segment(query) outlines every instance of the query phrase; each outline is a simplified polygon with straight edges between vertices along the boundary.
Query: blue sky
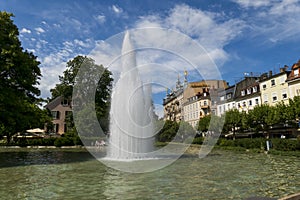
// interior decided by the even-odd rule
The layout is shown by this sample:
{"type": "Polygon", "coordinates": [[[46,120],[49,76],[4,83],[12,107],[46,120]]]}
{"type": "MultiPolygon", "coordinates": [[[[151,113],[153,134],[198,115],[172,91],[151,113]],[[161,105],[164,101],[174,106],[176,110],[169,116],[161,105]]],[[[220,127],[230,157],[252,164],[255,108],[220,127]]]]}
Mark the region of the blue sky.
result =
{"type": "MultiPolygon", "coordinates": [[[[300,59],[300,1],[294,0],[230,0],[226,1],[216,0],[194,0],[184,1],[174,0],[156,1],[152,0],[132,1],[67,0],[63,1],[58,0],[46,1],[20,0],[5,0],[0,2],[0,9],[11,12],[15,15],[14,20],[19,29],[22,46],[35,54],[41,62],[42,79],[40,87],[43,97],[49,96],[49,91],[58,81],[58,76],[65,70],[66,62],[79,54],[89,55],[97,47],[116,35],[128,29],[151,27],[163,28],[177,31],[188,36],[203,47],[209,56],[217,66],[222,78],[232,84],[246,72],[266,72],[270,70],[278,72],[280,67],[286,65],[290,66],[300,59]]],[[[163,95],[162,88],[166,86],[173,88],[179,72],[182,76],[184,69],[191,70],[189,81],[214,78],[215,71],[210,69],[208,64],[199,60],[198,64],[204,63],[208,65],[203,78],[193,73],[191,69],[180,61],[176,62],[171,61],[172,56],[167,53],[159,58],[148,59],[156,53],[160,55],[160,53],[148,51],[145,60],[158,64],[162,68],[167,64],[166,71],[175,71],[170,74],[162,74],[164,79],[164,86],[154,92],[155,102],[161,104],[163,95]]],[[[148,39],[154,47],[161,47],[162,44],[170,44],[153,33],[140,40],[136,39],[136,45],[148,39]]],[[[193,53],[188,44],[183,44],[180,48],[184,49],[186,54],[193,53]]],[[[101,62],[102,57],[94,60],[101,62]]]]}

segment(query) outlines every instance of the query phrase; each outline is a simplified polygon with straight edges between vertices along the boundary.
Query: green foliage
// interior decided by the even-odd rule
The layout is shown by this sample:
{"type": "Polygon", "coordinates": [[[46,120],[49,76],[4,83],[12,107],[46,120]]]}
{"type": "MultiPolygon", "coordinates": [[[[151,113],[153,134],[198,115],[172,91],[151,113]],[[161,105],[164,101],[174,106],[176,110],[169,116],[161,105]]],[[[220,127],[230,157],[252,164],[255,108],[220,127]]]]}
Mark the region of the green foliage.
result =
{"type": "Polygon", "coordinates": [[[225,122],[224,126],[226,126],[227,130],[232,131],[233,133],[233,139],[235,139],[235,135],[237,128],[241,127],[242,125],[243,114],[236,109],[234,109],[227,111],[225,114],[225,122]]]}
{"type": "Polygon", "coordinates": [[[198,138],[194,138],[192,144],[199,144],[199,145],[203,144],[204,138],[205,137],[196,137],[198,138]]]}
{"type": "Polygon", "coordinates": [[[58,147],[65,146],[70,146],[74,145],[72,138],[66,137],[60,137],[62,138],[57,138],[54,143],[54,146],[58,147]]]}
{"type": "Polygon", "coordinates": [[[167,120],[168,121],[164,121],[160,120],[159,122],[158,120],[158,127],[162,127],[158,132],[156,135],[156,140],[160,142],[169,142],[173,140],[179,128],[179,124],[173,121],[167,120]],[[163,127],[162,125],[163,123],[163,127]]]}
{"type": "Polygon", "coordinates": [[[211,115],[206,115],[206,116],[200,119],[198,123],[197,130],[203,132],[207,132],[208,130],[211,119],[211,115]]]}
{"type": "MultiPolygon", "coordinates": [[[[178,129],[176,141],[181,142],[185,141],[188,137],[189,138],[193,139],[195,137],[196,133],[196,132],[192,126],[187,122],[181,121],[179,124],[179,129],[178,129]]],[[[189,143],[188,141],[185,142],[189,143]]]]}
{"type": "Polygon", "coordinates": [[[23,132],[27,129],[32,128],[42,127],[41,124],[48,120],[46,115],[37,105],[41,101],[36,97],[41,94],[37,87],[41,74],[37,57],[27,51],[24,51],[18,37],[19,34],[18,29],[11,18],[13,15],[6,12],[0,12],[0,92],[0,124],[1,130],[0,134],[6,135],[9,143],[12,135],[18,132],[23,132]]]}
{"type": "MultiPolygon", "coordinates": [[[[223,147],[238,147],[246,149],[260,149],[262,150],[266,148],[266,139],[264,138],[244,138],[242,139],[231,140],[225,139],[219,139],[217,145],[223,147]]],[[[271,148],[272,150],[283,151],[293,151],[300,150],[300,142],[299,140],[295,140],[276,138],[270,139],[271,143],[271,148]]]]}
{"type": "MultiPolygon", "coordinates": [[[[113,79],[109,70],[105,68],[101,65],[97,65],[94,60],[85,56],[77,56],[68,62],[66,68],[62,76],[59,77],[60,82],[55,88],[51,89],[52,99],[61,96],[68,99],[75,97],[76,101],[81,102],[85,102],[84,107],[78,107],[78,110],[76,110],[76,119],[80,119],[75,123],[81,123],[80,127],[87,131],[82,131],[80,132],[85,133],[88,135],[93,134],[93,131],[87,132],[94,129],[90,128],[96,125],[89,121],[89,119],[93,118],[93,114],[96,110],[96,116],[104,133],[108,132],[109,126],[109,113],[112,84],[113,79]],[[72,93],[77,90],[77,95],[72,93]]],[[[76,131],[73,120],[73,115],[68,117],[66,122],[69,129],[73,129],[73,131],[76,131]]]]}
{"type": "Polygon", "coordinates": [[[285,139],[276,138],[271,140],[272,144],[272,148],[276,150],[285,151],[291,151],[300,150],[300,141],[295,140],[285,139]]]}

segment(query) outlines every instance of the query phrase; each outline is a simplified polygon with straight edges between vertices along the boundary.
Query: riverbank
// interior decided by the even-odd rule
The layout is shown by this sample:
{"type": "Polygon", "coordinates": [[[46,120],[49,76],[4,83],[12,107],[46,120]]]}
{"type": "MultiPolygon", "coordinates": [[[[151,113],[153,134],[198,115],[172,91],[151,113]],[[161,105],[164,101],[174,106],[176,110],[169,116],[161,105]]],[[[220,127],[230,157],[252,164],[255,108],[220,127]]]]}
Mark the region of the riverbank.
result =
{"type": "MultiPolygon", "coordinates": [[[[250,153],[256,153],[277,155],[288,156],[293,156],[300,157],[300,151],[283,151],[272,149],[268,150],[270,151],[265,151],[264,149],[258,148],[246,148],[238,146],[223,146],[215,145],[212,150],[212,151],[216,151],[220,150],[225,151],[230,151],[249,154],[250,153]]],[[[83,151],[94,150],[105,150],[106,146],[101,147],[89,146],[76,145],[72,146],[59,146],[61,147],[55,146],[25,146],[27,147],[19,146],[8,146],[2,145],[1,144],[0,149],[22,150],[21,149],[25,150],[26,149],[44,149],[48,150],[63,149],[70,151],[74,150],[78,151],[79,150],[83,151]]],[[[198,155],[201,147],[201,145],[200,144],[191,144],[187,149],[184,154],[198,155]]],[[[157,142],[155,145],[158,148],[162,148],[162,147],[167,145],[168,143],[157,142]]],[[[186,144],[176,143],[172,143],[172,145],[188,145],[186,144]]]]}
{"type": "MultiPolygon", "coordinates": [[[[213,150],[212,151],[220,150],[225,151],[232,151],[242,153],[246,153],[251,154],[249,153],[257,154],[261,153],[262,154],[283,155],[281,156],[293,156],[300,157],[300,151],[282,151],[270,149],[271,150],[267,151],[260,149],[255,148],[253,149],[249,149],[241,147],[232,147],[224,146],[226,147],[220,146],[214,146],[213,150]]],[[[202,145],[192,144],[190,148],[187,149],[186,153],[195,154],[199,153],[199,151],[202,145]]]]}

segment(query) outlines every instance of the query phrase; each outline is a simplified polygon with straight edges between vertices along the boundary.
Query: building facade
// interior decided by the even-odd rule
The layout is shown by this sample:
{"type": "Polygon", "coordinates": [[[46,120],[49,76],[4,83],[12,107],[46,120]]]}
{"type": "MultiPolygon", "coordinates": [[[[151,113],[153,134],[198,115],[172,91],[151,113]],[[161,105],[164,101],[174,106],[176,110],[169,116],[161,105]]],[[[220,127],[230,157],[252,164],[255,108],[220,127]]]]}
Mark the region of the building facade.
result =
{"type": "Polygon", "coordinates": [[[292,66],[291,71],[291,72],[288,77],[286,82],[287,82],[288,85],[290,98],[294,98],[296,96],[300,96],[300,60],[292,66]]]}
{"type": "Polygon", "coordinates": [[[261,98],[262,102],[271,106],[275,106],[277,103],[281,101],[287,104],[288,104],[288,100],[290,96],[289,93],[288,83],[286,81],[291,71],[287,71],[287,67],[280,69],[280,73],[273,75],[271,71],[270,71],[268,75],[265,74],[262,79],[261,79],[259,84],[261,93],[261,98]]]}
{"type": "Polygon", "coordinates": [[[202,93],[198,93],[198,94],[187,99],[187,101],[183,103],[183,117],[184,121],[188,122],[189,124],[195,128],[198,123],[199,120],[205,116],[211,114],[211,101],[210,96],[208,91],[206,91],[202,93]]]}
{"type": "Polygon", "coordinates": [[[45,107],[47,109],[51,112],[52,116],[52,122],[54,126],[52,131],[55,133],[60,134],[62,134],[66,132],[67,131],[66,118],[72,111],[71,101],[62,97],[63,96],[59,96],[47,104],[45,107]]]}

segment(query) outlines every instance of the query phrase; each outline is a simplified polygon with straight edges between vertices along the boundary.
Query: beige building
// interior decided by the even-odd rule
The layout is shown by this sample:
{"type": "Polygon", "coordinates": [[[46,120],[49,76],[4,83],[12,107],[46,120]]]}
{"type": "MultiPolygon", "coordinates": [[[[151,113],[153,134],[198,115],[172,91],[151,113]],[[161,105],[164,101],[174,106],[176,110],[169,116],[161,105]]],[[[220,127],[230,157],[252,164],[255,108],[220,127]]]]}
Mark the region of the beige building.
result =
{"type": "MultiPolygon", "coordinates": [[[[182,120],[182,111],[183,97],[184,85],[181,84],[179,77],[178,78],[176,85],[176,89],[171,91],[170,93],[168,89],[167,90],[166,96],[163,100],[164,114],[164,120],[169,120],[179,122],[182,120]]],[[[186,81],[186,75],[185,77],[185,83],[186,81]]]]}
{"type": "Polygon", "coordinates": [[[290,96],[289,93],[289,89],[288,84],[286,81],[290,73],[291,72],[287,71],[287,67],[280,69],[280,73],[274,75],[273,76],[271,70],[268,75],[266,73],[265,75],[260,82],[259,87],[260,87],[262,104],[263,103],[270,104],[268,105],[272,106],[276,105],[278,102],[283,101],[284,103],[288,103],[288,100],[290,96]]]}
{"type": "Polygon", "coordinates": [[[212,113],[216,113],[217,107],[217,92],[219,89],[223,89],[227,87],[227,82],[223,80],[205,80],[198,82],[190,82],[184,90],[183,97],[183,114],[182,112],[183,119],[195,128],[199,120],[205,116],[212,113]]]}
{"type": "Polygon", "coordinates": [[[198,94],[187,99],[187,100],[183,105],[183,119],[195,128],[197,125],[199,120],[205,116],[211,113],[211,100],[208,91],[207,93],[206,91],[202,93],[198,93],[198,94]]]}
{"type": "Polygon", "coordinates": [[[292,70],[288,77],[286,82],[287,82],[289,89],[290,98],[294,98],[296,96],[300,96],[300,60],[292,66],[291,70],[292,70]]]}
{"type": "Polygon", "coordinates": [[[66,132],[67,131],[66,118],[69,113],[72,112],[71,103],[71,101],[63,98],[62,96],[59,96],[46,105],[45,108],[46,108],[51,112],[53,120],[52,119],[53,126],[54,124],[53,131],[55,133],[62,134],[66,132]]]}

